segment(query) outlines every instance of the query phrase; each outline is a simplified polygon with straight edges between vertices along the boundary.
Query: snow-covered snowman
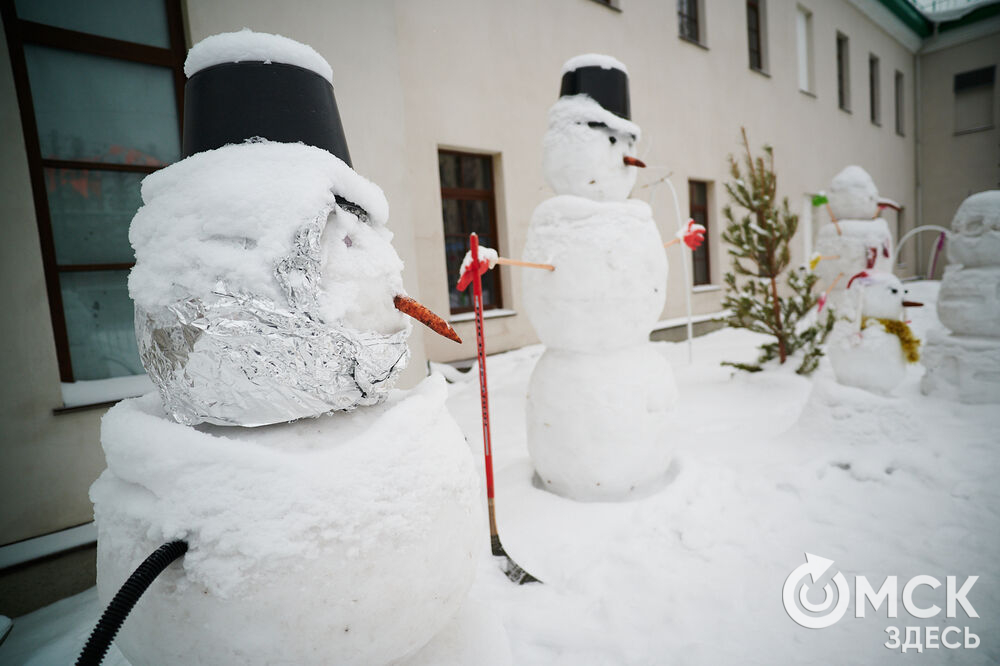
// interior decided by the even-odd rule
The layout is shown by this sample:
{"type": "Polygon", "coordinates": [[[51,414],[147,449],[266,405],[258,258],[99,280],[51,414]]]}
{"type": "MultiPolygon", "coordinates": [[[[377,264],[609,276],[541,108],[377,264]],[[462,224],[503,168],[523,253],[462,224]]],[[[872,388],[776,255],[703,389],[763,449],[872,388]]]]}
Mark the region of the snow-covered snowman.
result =
{"type": "Polygon", "coordinates": [[[895,275],[877,271],[863,271],[849,278],[847,291],[857,294],[860,317],[839,320],[831,334],[827,352],[837,381],[843,384],[886,395],[904,380],[907,365],[920,360],[919,341],[913,334],[905,318],[905,307],[920,307],[921,303],[908,300],[908,291],[895,275]]]}
{"type": "Polygon", "coordinates": [[[1000,190],[990,190],[974,194],[963,201],[953,219],[947,247],[949,263],[941,282],[937,303],[937,313],[946,330],[929,331],[925,357],[926,373],[922,380],[923,393],[942,392],[968,403],[1000,403],[1000,190]]]}
{"type": "Polygon", "coordinates": [[[560,97],[548,113],[549,126],[543,142],[543,174],[557,195],[538,205],[532,216],[523,258],[556,266],[554,271],[526,271],[522,293],[527,314],[546,349],[530,377],[527,406],[527,437],[529,453],[542,484],[556,493],[579,500],[621,499],[631,497],[664,473],[670,462],[668,428],[676,390],[670,365],[647,339],[664,306],[668,261],[648,204],[628,198],[642,163],[634,156],[641,129],[630,120],[628,75],[623,63],[603,55],[582,55],[569,60],[563,68],[560,97]]]}
{"type": "Polygon", "coordinates": [[[108,467],[91,489],[98,532],[98,589],[106,603],[143,558],[164,541],[186,540],[188,554],[162,574],[139,602],[116,641],[131,664],[203,663],[222,664],[384,664],[416,653],[447,625],[466,598],[480,549],[481,506],[477,476],[464,437],[445,407],[446,389],[440,378],[429,378],[409,392],[390,390],[407,360],[410,325],[402,310],[438,326],[442,323],[402,291],[402,263],[391,244],[387,201],[379,188],[352,170],[327,62],[311,48],[283,37],[247,31],[211,36],[192,48],[186,63],[184,159],[144,179],[143,203],[129,230],[137,261],[130,278],[141,357],[160,393],[118,403],[102,421],[102,439],[108,467]]]}
{"type": "Polygon", "coordinates": [[[880,196],[872,178],[861,166],[852,165],[846,167],[832,179],[829,191],[821,200],[825,199],[831,222],[818,230],[815,248],[815,271],[829,288],[831,306],[841,311],[846,304],[846,282],[852,276],[863,270],[891,272],[893,264],[893,242],[888,223],[878,215],[883,207],[898,208],[898,204],[880,196]]]}

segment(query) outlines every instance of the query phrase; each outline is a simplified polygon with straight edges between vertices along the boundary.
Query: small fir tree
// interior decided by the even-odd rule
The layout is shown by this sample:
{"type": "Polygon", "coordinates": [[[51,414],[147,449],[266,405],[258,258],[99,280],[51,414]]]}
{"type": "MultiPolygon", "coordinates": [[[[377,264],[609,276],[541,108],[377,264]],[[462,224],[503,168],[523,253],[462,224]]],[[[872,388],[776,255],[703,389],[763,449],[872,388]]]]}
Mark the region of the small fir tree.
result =
{"type": "Polygon", "coordinates": [[[798,217],[789,211],[787,197],[777,204],[773,151],[770,146],[764,145],[764,156],[753,157],[745,129],[741,129],[745,154],[741,162],[729,155],[731,182],[724,185],[733,203],[747,211],[738,221],[730,204],[722,209],[728,224],[721,237],[729,245],[728,252],[733,257],[732,270],[725,275],[726,293],[722,305],[731,311],[725,322],[730,326],[765,334],[775,339],[760,346],[760,355],[755,363],[722,362],[739,369],[754,372],[762,370],[763,364],[777,358],[782,365],[793,354],[803,350],[803,358],[796,372],[809,375],[818,365],[822,352],[820,346],[833,326],[834,318],[828,311],[825,319],[808,324],[803,320],[819,299],[811,292],[818,278],[804,266],[789,270],[787,281],[790,294],[781,297],[778,290],[778,277],[788,268],[790,261],[789,244],[797,229],[798,217]]]}

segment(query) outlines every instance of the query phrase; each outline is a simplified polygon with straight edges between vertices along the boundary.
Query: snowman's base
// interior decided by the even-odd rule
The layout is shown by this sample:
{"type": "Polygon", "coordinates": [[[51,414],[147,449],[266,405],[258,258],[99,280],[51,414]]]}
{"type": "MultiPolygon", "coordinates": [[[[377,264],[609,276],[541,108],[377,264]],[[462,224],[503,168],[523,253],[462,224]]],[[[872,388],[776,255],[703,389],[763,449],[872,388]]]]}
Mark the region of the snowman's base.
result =
{"type": "Polygon", "coordinates": [[[133,666],[170,663],[269,664],[389,663],[415,653],[445,627],[466,598],[480,550],[482,521],[478,482],[464,437],[446,410],[444,380],[432,377],[411,392],[396,391],[385,404],[348,413],[259,428],[178,425],[166,416],[156,394],[120,403],[103,418],[102,439],[109,467],[91,488],[98,531],[98,591],[105,605],[141,560],[165,541],[182,538],[191,545],[186,556],[163,572],[136,605],[115,641],[133,666]]]}
{"type": "Polygon", "coordinates": [[[647,343],[622,350],[595,355],[548,349],[539,360],[531,376],[528,392],[527,423],[528,449],[542,487],[561,496],[581,501],[616,501],[636,499],[649,495],[649,488],[660,484],[671,462],[669,436],[676,393],[672,369],[653,344],[647,343]]]}
{"type": "Polygon", "coordinates": [[[926,372],[921,382],[921,389],[924,394],[933,394],[970,404],[1000,403],[1000,338],[991,338],[953,335],[942,329],[930,331],[922,354],[926,372]]]}

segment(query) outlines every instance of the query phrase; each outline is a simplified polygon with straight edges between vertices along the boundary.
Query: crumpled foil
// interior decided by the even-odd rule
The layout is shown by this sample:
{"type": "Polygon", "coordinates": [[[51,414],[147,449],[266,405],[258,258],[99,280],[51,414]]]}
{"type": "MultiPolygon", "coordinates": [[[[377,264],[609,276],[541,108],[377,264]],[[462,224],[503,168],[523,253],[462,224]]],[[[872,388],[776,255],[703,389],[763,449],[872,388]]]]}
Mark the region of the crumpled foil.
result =
{"type": "Polygon", "coordinates": [[[140,357],[149,376],[158,387],[165,411],[181,424],[194,425],[205,422],[218,425],[259,426],[321,415],[328,412],[376,404],[384,400],[409,359],[408,339],[411,326],[391,334],[355,330],[323,321],[315,312],[321,277],[321,239],[329,211],[325,211],[297,232],[293,252],[275,265],[275,277],[287,300],[287,306],[220,281],[208,298],[191,297],[150,312],[136,304],[135,327],[140,357]]]}

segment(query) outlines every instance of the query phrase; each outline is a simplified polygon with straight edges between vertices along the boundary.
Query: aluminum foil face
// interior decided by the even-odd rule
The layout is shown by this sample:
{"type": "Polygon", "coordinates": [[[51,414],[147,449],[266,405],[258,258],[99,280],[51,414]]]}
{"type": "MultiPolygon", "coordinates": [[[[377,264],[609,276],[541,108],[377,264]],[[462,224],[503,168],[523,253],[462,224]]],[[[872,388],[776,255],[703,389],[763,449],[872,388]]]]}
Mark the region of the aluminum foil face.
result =
{"type": "Polygon", "coordinates": [[[181,424],[192,425],[205,422],[218,425],[260,426],[375,404],[385,399],[409,358],[407,342],[412,326],[391,334],[355,330],[322,320],[318,313],[322,263],[321,237],[330,211],[325,211],[297,231],[292,253],[274,265],[274,277],[285,297],[284,304],[219,281],[211,296],[187,298],[150,312],[136,304],[135,325],[141,361],[159,390],[166,411],[181,424]]]}

